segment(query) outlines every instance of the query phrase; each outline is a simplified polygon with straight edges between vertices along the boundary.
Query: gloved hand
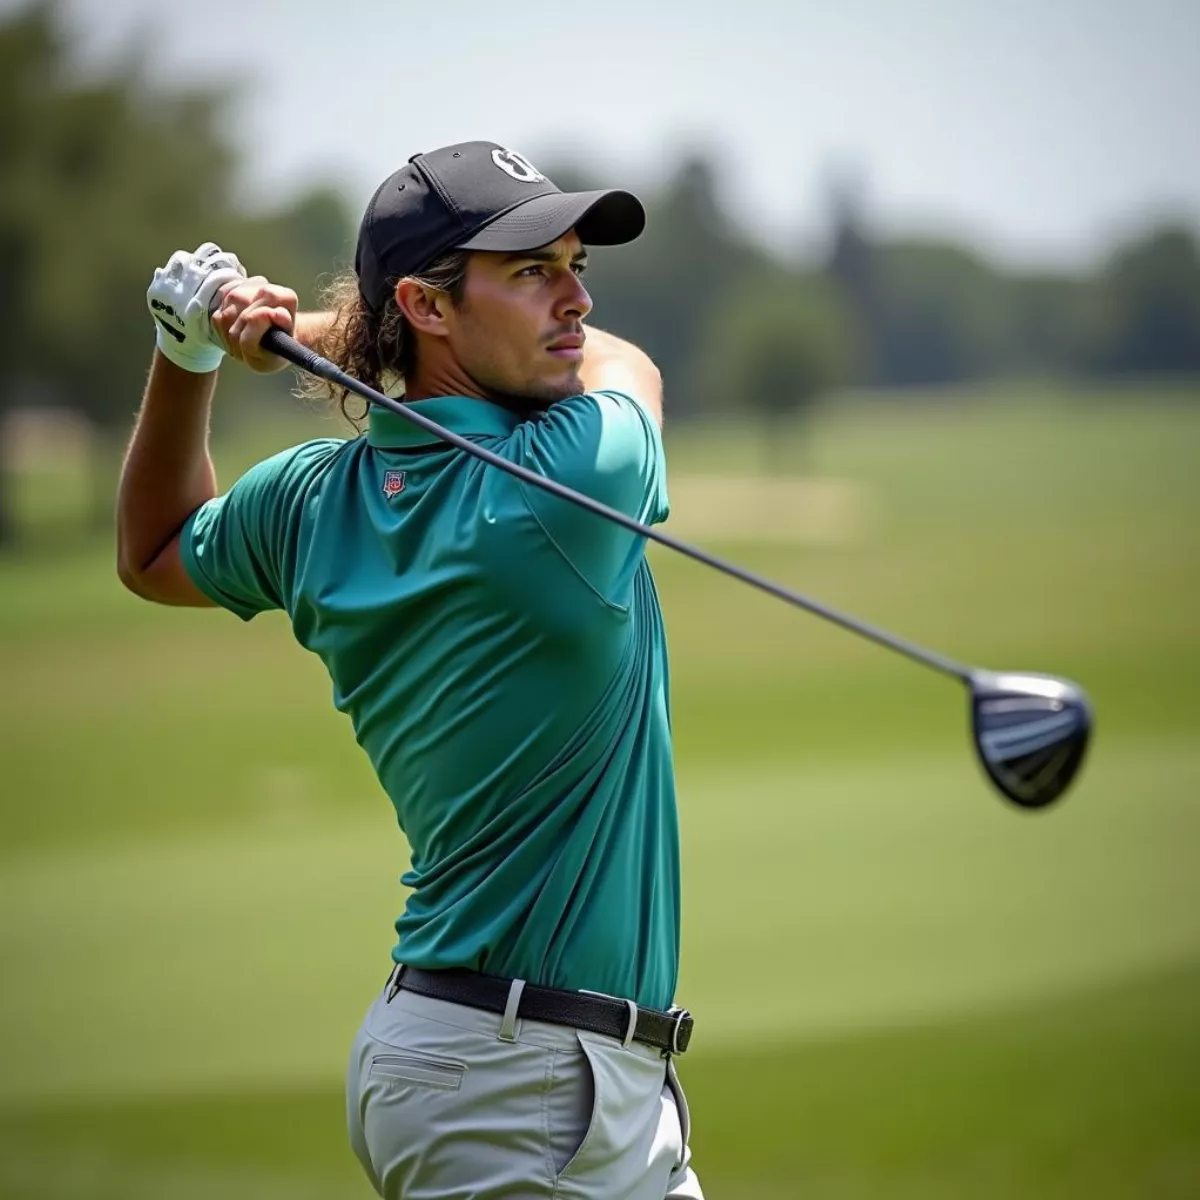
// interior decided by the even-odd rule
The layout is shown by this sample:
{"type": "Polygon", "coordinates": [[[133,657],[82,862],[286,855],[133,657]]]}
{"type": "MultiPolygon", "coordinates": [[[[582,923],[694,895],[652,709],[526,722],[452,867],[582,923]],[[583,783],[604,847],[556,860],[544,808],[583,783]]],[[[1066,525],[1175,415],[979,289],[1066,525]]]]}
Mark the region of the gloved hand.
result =
{"type": "Polygon", "coordinates": [[[213,242],[205,242],[195,252],[175,251],[165,267],[157,268],[147,293],[147,302],[156,325],[157,345],[161,353],[182,369],[195,373],[207,373],[218,369],[226,351],[212,327],[209,309],[221,287],[244,280],[246,273],[236,255],[222,250],[213,242]]]}

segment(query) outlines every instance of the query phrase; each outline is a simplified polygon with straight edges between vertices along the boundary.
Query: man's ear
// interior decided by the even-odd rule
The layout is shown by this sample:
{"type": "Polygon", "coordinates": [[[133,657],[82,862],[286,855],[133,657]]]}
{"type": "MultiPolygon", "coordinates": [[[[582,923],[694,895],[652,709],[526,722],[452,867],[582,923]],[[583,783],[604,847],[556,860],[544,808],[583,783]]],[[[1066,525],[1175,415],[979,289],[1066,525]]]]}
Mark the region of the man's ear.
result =
{"type": "Polygon", "coordinates": [[[434,336],[447,336],[446,315],[452,305],[448,294],[408,278],[397,281],[395,296],[398,306],[410,324],[416,331],[434,336]]]}

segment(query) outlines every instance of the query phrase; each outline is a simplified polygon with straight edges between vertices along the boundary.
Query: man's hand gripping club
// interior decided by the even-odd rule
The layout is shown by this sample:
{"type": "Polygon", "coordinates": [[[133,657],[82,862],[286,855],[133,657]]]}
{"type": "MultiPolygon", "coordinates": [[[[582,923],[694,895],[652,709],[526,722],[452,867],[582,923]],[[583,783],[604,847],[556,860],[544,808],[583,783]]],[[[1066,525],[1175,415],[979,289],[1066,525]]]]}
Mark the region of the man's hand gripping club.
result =
{"type": "Polygon", "coordinates": [[[261,338],[272,325],[290,333],[296,328],[297,296],[293,290],[270,283],[264,276],[248,277],[236,255],[222,250],[214,243],[204,243],[193,252],[175,251],[165,267],[157,268],[147,293],[147,303],[155,322],[158,351],[168,360],[189,373],[204,374],[217,370],[226,353],[258,373],[270,373],[284,368],[285,361],[260,349],[261,338]]]}
{"type": "Polygon", "coordinates": [[[154,275],[147,292],[147,303],[155,324],[157,349],[121,475],[117,503],[117,557],[119,578],[137,595],[164,604],[208,606],[212,603],[194,584],[182,565],[177,533],[189,515],[217,494],[216,476],[208,449],[209,417],[218,368],[226,353],[259,373],[282,369],[284,361],[261,350],[260,340],[271,325],[291,331],[295,326],[296,296],[293,291],[270,284],[264,277],[247,277],[238,258],[207,242],[193,252],[178,251],[154,275]]]}

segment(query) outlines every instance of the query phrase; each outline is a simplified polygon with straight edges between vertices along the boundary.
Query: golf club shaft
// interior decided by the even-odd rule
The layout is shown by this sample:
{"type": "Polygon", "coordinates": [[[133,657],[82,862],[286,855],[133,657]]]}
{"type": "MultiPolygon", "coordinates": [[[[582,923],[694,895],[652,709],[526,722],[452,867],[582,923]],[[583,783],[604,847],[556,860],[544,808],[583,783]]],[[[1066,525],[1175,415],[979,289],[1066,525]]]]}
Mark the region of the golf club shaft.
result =
{"type": "Polygon", "coordinates": [[[444,428],[406,404],[383,395],[340,370],[336,365],[309,349],[280,329],[272,329],[263,337],[262,347],[300,368],[340,386],[404,418],[434,436],[534,486],[614,522],[635,533],[732,576],[786,602],[825,619],[940,672],[969,683],[973,669],[863,621],[857,619],[655,529],[562,484],[512,462],[444,428]]]}

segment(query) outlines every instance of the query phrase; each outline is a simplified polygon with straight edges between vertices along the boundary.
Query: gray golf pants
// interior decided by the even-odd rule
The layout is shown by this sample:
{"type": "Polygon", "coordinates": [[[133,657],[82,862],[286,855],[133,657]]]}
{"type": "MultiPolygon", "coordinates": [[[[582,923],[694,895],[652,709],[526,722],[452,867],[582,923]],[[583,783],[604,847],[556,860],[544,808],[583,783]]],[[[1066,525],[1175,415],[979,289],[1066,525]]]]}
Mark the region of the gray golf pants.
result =
{"type": "Polygon", "coordinates": [[[578,1200],[703,1200],[700,1186],[689,1164],[687,1107],[672,1064],[652,1048],[558,1025],[497,1015],[401,990],[388,1002],[386,988],[369,1010],[353,1046],[348,1073],[348,1123],[351,1142],[376,1191],[387,1200],[489,1200],[545,1197],[578,1200]]]}

